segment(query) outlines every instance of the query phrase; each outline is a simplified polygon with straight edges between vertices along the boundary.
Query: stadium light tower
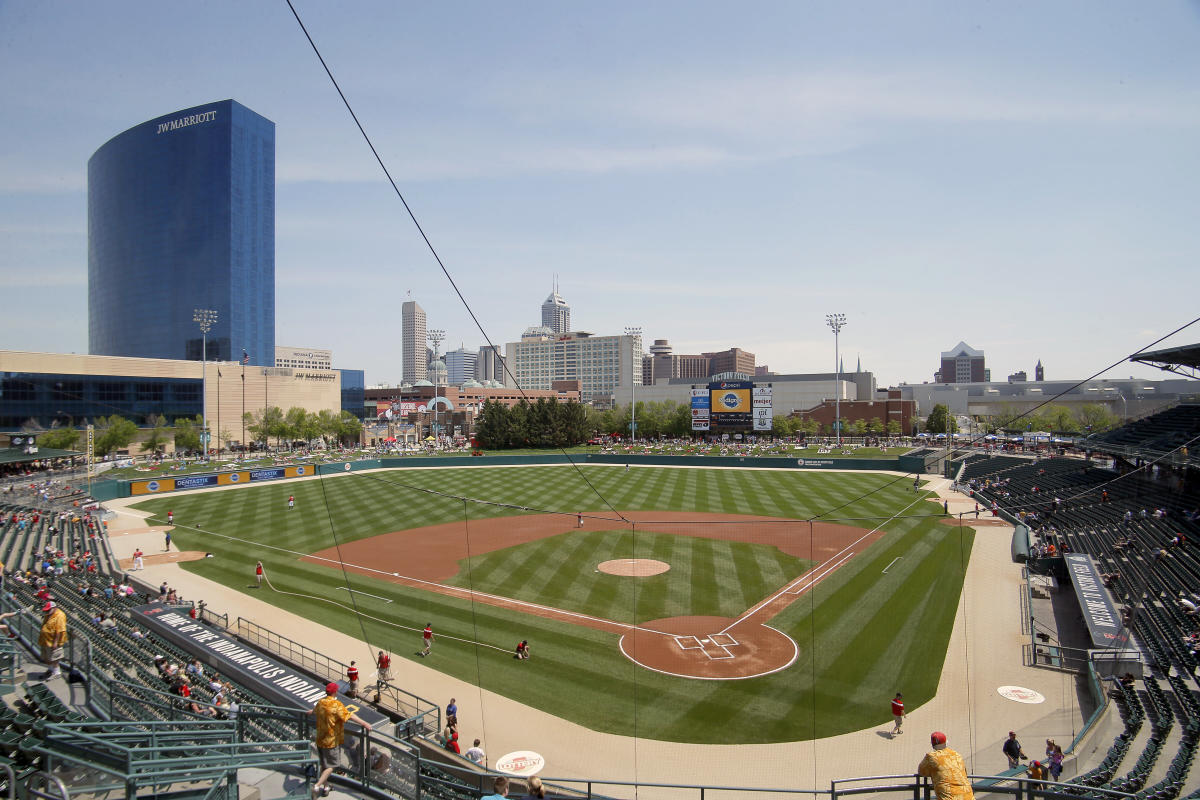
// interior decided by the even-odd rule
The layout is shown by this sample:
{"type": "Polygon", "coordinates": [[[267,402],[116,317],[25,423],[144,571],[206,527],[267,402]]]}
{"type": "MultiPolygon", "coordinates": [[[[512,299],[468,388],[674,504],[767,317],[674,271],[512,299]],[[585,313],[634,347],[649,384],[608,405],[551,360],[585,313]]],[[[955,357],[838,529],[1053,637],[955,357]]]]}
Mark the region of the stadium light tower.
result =
{"type": "Polygon", "coordinates": [[[193,322],[198,324],[202,333],[202,428],[201,435],[205,462],[208,459],[207,399],[206,387],[207,383],[206,348],[206,340],[207,334],[218,320],[218,311],[211,309],[194,308],[193,322]]]}
{"type": "MultiPolygon", "coordinates": [[[[435,365],[439,358],[440,345],[445,338],[445,331],[441,329],[434,329],[427,332],[427,339],[432,344],[434,351],[434,359],[435,365]]],[[[434,412],[433,423],[433,430],[435,441],[435,448],[438,443],[438,428],[437,405],[438,390],[437,375],[437,369],[433,370],[435,395],[433,401],[433,408],[434,412]]]]}
{"type": "Polygon", "coordinates": [[[842,443],[841,434],[840,403],[840,368],[839,337],[840,331],[847,321],[844,313],[826,314],[827,323],[834,332],[835,338],[835,419],[834,425],[837,435],[837,443],[840,448],[842,443]]]}
{"type": "MultiPolygon", "coordinates": [[[[636,337],[637,342],[636,353],[636,365],[631,356],[631,441],[636,441],[636,411],[635,370],[642,370],[642,353],[641,342],[642,328],[638,326],[626,326],[624,330],[625,336],[636,337]]],[[[633,353],[633,342],[631,342],[631,353],[633,353]]]]}

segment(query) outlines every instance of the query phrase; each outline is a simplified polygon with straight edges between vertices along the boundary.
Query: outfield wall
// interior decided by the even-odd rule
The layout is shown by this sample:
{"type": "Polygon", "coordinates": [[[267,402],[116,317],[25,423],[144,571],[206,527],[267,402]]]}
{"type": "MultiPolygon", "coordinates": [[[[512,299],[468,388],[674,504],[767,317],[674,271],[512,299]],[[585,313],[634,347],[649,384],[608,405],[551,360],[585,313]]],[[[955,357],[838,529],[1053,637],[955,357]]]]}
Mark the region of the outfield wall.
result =
{"type": "Polygon", "coordinates": [[[240,485],[376,469],[560,465],[570,463],[682,467],[784,469],[865,470],[924,473],[924,461],[922,457],[900,456],[889,459],[760,457],[750,456],[705,456],[586,454],[574,457],[564,454],[540,455],[491,455],[475,458],[457,456],[435,457],[398,457],[217,472],[114,481],[106,489],[104,500],[121,497],[158,495],[201,488],[240,485]]]}

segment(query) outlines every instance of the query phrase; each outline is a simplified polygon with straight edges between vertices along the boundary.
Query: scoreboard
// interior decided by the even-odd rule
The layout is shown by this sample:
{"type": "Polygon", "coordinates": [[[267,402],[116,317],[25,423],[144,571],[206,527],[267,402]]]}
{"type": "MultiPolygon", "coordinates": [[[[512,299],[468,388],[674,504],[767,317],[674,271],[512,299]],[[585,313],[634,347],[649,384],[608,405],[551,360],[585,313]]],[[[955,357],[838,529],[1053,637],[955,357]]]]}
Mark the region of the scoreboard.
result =
{"type": "Polygon", "coordinates": [[[756,384],[752,381],[725,380],[710,383],[705,387],[693,387],[691,397],[692,431],[725,430],[741,430],[770,431],[772,427],[772,388],[770,384],[756,384]]]}

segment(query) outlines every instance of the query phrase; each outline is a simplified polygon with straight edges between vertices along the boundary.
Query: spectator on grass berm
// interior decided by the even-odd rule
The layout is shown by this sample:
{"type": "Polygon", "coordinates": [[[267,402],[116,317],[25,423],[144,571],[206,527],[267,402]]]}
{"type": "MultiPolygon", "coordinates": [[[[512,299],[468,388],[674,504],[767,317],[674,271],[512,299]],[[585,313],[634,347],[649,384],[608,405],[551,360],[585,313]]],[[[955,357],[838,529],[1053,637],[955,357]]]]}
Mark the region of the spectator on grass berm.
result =
{"type": "Polygon", "coordinates": [[[962,756],[954,750],[947,747],[947,736],[941,732],[933,732],[930,738],[933,749],[927,753],[919,764],[917,770],[918,775],[931,779],[937,800],[973,800],[974,795],[962,756]]]}
{"type": "Polygon", "coordinates": [[[312,790],[312,798],[328,796],[329,790],[326,782],[334,770],[342,762],[340,749],[344,741],[344,726],[347,721],[354,721],[367,731],[371,731],[371,725],[357,716],[337,699],[338,684],[330,682],[326,687],[326,697],[322,698],[308,713],[316,716],[316,731],[315,742],[318,749],[319,763],[322,770],[312,790]]]}
{"type": "Polygon", "coordinates": [[[1017,738],[1015,731],[1010,731],[1008,737],[1005,741],[1002,747],[1002,751],[1008,759],[1009,768],[1014,768],[1019,766],[1019,761],[1028,758],[1024,753],[1022,748],[1017,738]]]}

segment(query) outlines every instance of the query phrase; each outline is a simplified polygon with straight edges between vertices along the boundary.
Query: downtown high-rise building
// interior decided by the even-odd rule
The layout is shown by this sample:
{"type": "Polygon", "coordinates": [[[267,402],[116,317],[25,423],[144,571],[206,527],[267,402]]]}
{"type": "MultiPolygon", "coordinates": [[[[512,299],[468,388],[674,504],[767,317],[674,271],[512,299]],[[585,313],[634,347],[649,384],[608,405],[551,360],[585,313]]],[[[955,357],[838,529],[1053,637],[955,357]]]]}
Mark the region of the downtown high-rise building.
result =
{"type": "Polygon", "coordinates": [[[275,362],[275,123],[234,101],[224,100],[176,112],[142,123],[111,138],[88,161],[88,351],[94,355],[221,361],[240,360],[244,352],[252,364],[271,367],[275,362]],[[195,317],[199,308],[209,328],[205,337],[195,317]]]}
{"type": "Polygon", "coordinates": [[[556,334],[565,334],[571,330],[570,307],[565,300],[558,293],[557,281],[553,290],[541,307],[541,325],[556,334]]]}
{"type": "Polygon", "coordinates": [[[429,350],[427,346],[427,327],[426,312],[414,301],[410,300],[402,303],[402,380],[406,383],[412,384],[418,381],[426,380],[428,376],[429,350]]]}
{"type": "Polygon", "coordinates": [[[504,384],[506,379],[504,372],[504,359],[499,346],[494,347],[485,345],[479,349],[475,363],[475,380],[480,382],[495,381],[504,384]]]}
{"type": "Polygon", "coordinates": [[[475,376],[475,368],[477,356],[477,352],[460,346],[460,348],[446,352],[444,357],[447,371],[447,384],[458,386],[469,380],[473,380],[475,376]]]}

